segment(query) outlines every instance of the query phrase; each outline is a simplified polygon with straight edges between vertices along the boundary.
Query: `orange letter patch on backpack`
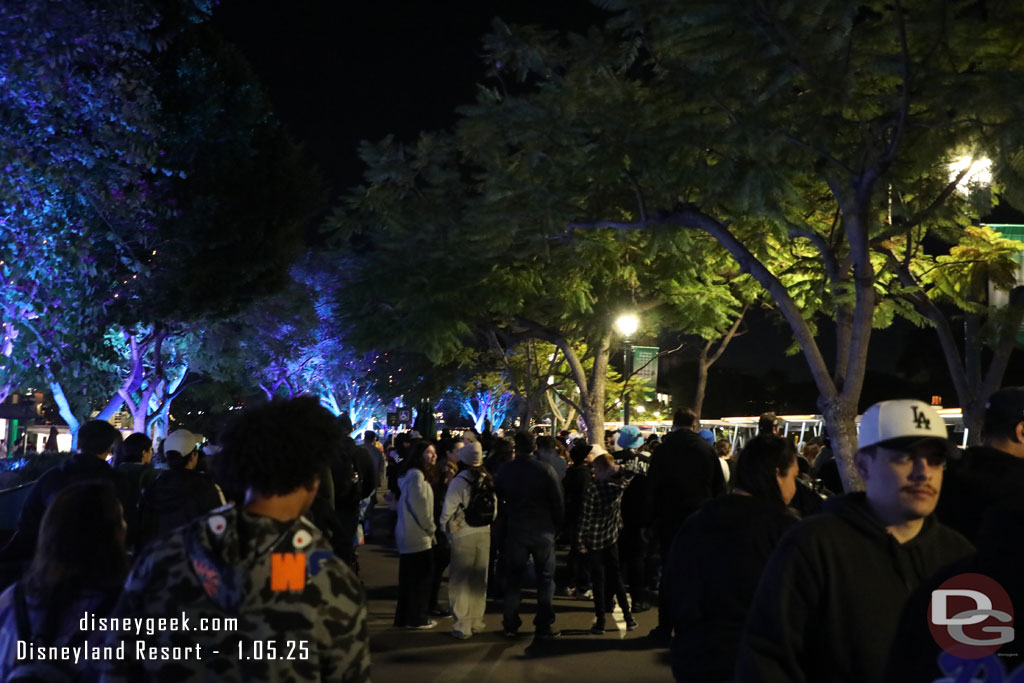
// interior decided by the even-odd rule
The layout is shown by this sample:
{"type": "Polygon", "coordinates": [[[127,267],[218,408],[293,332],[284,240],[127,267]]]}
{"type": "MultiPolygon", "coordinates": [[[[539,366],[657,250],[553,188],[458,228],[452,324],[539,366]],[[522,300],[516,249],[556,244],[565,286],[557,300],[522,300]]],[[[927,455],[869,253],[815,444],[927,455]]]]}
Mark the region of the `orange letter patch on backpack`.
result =
{"type": "Polygon", "coordinates": [[[306,555],[299,553],[272,553],[271,558],[271,590],[276,591],[296,591],[304,589],[306,578],[306,555]]]}

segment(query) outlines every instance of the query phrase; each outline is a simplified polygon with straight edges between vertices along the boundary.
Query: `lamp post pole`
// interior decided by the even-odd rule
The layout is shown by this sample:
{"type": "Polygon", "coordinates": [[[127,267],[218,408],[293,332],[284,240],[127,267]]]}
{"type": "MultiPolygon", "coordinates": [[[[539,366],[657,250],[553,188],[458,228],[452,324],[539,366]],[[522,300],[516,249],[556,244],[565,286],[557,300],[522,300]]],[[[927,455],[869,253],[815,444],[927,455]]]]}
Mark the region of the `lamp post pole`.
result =
{"type": "Polygon", "coordinates": [[[623,420],[624,425],[630,424],[630,394],[628,388],[628,383],[633,371],[633,348],[630,338],[625,338],[624,381],[623,412],[624,419],[623,420]]]}
{"type": "MultiPolygon", "coordinates": [[[[624,390],[633,372],[633,349],[631,339],[632,335],[636,333],[639,325],[639,322],[636,316],[631,314],[622,314],[615,322],[615,326],[622,335],[625,346],[625,354],[623,370],[624,378],[624,390]]],[[[629,424],[630,414],[630,403],[628,390],[625,390],[623,398],[623,424],[629,424]]]]}

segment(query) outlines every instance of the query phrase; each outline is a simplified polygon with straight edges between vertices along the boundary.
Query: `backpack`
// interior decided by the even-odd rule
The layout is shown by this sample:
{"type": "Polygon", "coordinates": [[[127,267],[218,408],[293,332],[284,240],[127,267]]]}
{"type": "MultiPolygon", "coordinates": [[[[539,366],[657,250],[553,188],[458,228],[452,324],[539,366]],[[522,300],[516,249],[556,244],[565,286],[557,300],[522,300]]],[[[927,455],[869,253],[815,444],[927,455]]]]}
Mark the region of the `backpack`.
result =
{"type": "Polygon", "coordinates": [[[478,473],[475,481],[471,482],[470,499],[464,509],[466,525],[473,527],[480,527],[487,526],[493,523],[497,514],[497,498],[492,479],[486,475],[478,473]]]}
{"type": "Polygon", "coordinates": [[[340,457],[332,466],[332,472],[334,487],[334,503],[335,509],[340,511],[358,507],[359,503],[362,499],[361,491],[362,487],[362,482],[356,463],[356,455],[351,451],[358,446],[346,444],[340,457]]]}

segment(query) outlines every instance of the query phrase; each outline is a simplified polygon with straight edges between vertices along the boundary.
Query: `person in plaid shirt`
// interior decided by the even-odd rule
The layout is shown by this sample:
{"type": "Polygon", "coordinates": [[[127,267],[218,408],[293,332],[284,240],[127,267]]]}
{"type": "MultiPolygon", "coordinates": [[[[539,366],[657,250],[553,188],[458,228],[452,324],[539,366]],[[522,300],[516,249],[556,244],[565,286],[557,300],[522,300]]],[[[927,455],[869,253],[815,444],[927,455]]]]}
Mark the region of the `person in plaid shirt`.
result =
{"type": "Polygon", "coordinates": [[[611,455],[604,453],[595,458],[592,465],[596,483],[587,489],[584,497],[582,516],[577,538],[581,552],[587,554],[590,563],[596,619],[591,629],[592,633],[603,634],[605,629],[606,586],[611,586],[622,610],[627,630],[634,630],[638,626],[631,613],[619,566],[618,543],[619,533],[623,526],[620,507],[622,495],[634,473],[616,467],[611,455]]]}

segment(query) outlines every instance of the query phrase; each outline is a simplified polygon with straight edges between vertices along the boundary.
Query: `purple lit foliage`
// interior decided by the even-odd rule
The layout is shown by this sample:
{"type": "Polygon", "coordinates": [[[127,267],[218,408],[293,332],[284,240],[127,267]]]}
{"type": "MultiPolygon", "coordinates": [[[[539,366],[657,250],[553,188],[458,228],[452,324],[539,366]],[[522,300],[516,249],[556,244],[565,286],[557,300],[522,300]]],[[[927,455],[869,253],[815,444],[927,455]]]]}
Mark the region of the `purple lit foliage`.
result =
{"type": "Polygon", "coordinates": [[[149,85],[154,75],[145,55],[154,31],[162,28],[159,14],[144,4],[101,0],[54,2],[39,0],[11,0],[0,5],[0,111],[0,157],[6,161],[0,179],[0,269],[4,285],[0,292],[0,314],[5,327],[21,333],[5,335],[5,357],[16,357],[29,374],[50,384],[65,419],[76,432],[79,415],[88,415],[91,402],[106,392],[105,381],[95,369],[110,358],[101,347],[104,330],[124,292],[123,287],[146,268],[140,248],[152,228],[153,215],[147,206],[153,187],[158,104],[149,85]]]}

